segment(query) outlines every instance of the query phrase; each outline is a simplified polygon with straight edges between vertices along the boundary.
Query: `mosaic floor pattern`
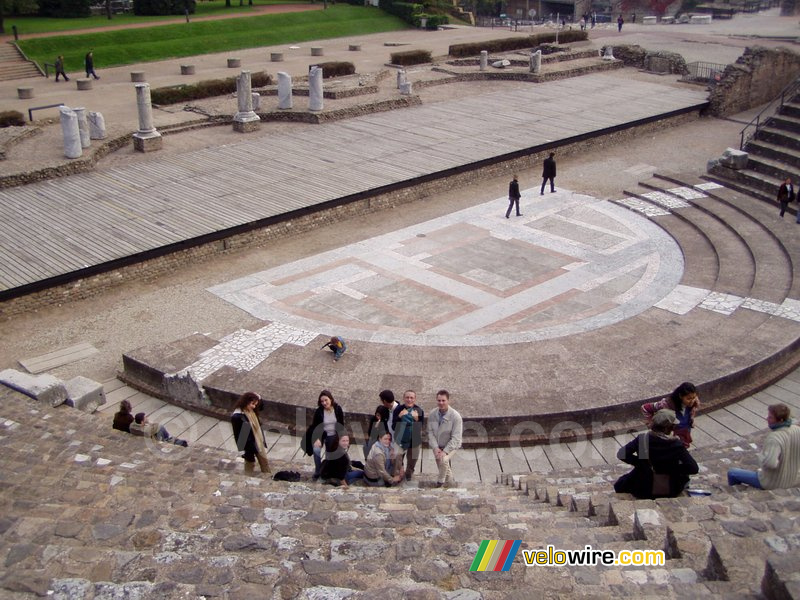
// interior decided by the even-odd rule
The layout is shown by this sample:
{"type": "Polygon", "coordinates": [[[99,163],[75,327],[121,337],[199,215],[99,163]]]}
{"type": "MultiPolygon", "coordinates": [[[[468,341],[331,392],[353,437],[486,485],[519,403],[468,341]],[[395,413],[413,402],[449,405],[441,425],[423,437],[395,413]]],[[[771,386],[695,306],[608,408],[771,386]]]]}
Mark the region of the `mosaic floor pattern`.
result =
{"type": "Polygon", "coordinates": [[[643,312],[668,296],[679,284],[683,269],[682,251],[671,237],[645,217],[620,206],[563,189],[542,197],[533,189],[523,191],[520,217],[504,218],[508,200],[501,198],[426,222],[244,277],[209,289],[213,293],[258,318],[302,331],[381,343],[442,346],[491,345],[549,339],[604,327],[643,312]]]}

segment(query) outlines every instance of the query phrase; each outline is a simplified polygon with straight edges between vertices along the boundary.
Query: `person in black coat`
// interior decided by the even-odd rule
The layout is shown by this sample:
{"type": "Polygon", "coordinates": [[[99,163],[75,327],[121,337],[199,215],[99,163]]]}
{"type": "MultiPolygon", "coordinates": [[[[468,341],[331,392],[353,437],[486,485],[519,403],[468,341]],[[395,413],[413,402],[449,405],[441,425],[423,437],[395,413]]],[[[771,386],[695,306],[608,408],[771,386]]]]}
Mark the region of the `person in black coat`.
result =
{"type": "MultiPolygon", "coordinates": [[[[786,178],[779,188],[777,199],[780,205],[780,216],[783,218],[789,203],[793,201],[795,197],[793,186],[791,178],[786,178]]],[[[798,210],[798,214],[800,214],[800,210],[798,210]]]]}
{"type": "Polygon", "coordinates": [[[119,411],[114,415],[113,419],[112,428],[128,433],[131,433],[130,426],[134,421],[134,417],[131,413],[132,407],[128,400],[121,400],[119,411]]]}
{"type": "Polygon", "coordinates": [[[350,444],[350,437],[346,432],[339,436],[333,436],[327,444],[326,458],[322,463],[320,478],[323,482],[335,486],[343,485],[347,486],[364,476],[364,465],[359,461],[351,461],[348,452],[350,444]]]}
{"type": "Polygon", "coordinates": [[[100,78],[96,73],[94,68],[93,51],[89,51],[85,57],[85,69],[87,78],[92,77],[95,79],[99,79],[100,78]]]}
{"type": "Polygon", "coordinates": [[[551,152],[548,158],[543,161],[542,186],[541,185],[540,195],[543,195],[546,184],[549,179],[550,184],[551,193],[555,192],[554,185],[554,179],[556,175],[556,162],[554,158],[555,154],[551,152]]]}
{"type": "Polygon", "coordinates": [[[662,409],[654,415],[651,425],[651,431],[638,437],[619,449],[616,457],[624,462],[634,466],[633,470],[619,478],[614,485],[616,493],[629,493],[640,499],[651,499],[655,497],[653,487],[655,473],[669,475],[669,492],[657,497],[675,497],[681,494],[689,481],[690,475],[698,473],[699,467],[679,438],[671,436],[676,420],[674,411],[662,409]]]}
{"type": "Polygon", "coordinates": [[[314,480],[320,477],[322,462],[322,448],[328,438],[332,439],[337,435],[341,436],[344,432],[344,414],[341,406],[337,404],[331,392],[323,389],[318,398],[318,406],[313,416],[311,425],[307,429],[301,441],[301,448],[306,455],[314,457],[315,465],[314,480]]]}
{"type": "Polygon", "coordinates": [[[258,413],[261,403],[261,398],[256,392],[245,392],[239,398],[236,404],[235,409],[230,418],[235,441],[239,450],[243,452],[246,473],[254,473],[256,459],[258,461],[261,471],[265,473],[271,473],[268,461],[266,447],[258,413]]]}
{"type": "Polygon", "coordinates": [[[520,212],[519,202],[521,195],[518,182],[517,175],[514,175],[512,180],[509,185],[509,190],[508,194],[509,204],[505,217],[509,218],[512,208],[516,206],[516,216],[522,216],[520,212]]]}

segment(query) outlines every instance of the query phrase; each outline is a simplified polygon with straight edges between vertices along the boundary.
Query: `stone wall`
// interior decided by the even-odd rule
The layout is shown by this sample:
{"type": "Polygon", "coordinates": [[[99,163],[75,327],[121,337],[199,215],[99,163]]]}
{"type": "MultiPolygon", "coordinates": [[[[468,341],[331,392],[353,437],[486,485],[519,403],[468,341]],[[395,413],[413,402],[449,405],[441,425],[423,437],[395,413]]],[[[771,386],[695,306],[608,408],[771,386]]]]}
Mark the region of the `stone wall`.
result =
{"type": "Polygon", "coordinates": [[[800,54],[784,48],[769,49],[762,47],[748,47],[736,63],[728,66],[710,96],[710,113],[715,116],[725,116],[738,113],[771,101],[779,95],[783,88],[800,76],[800,54]]]}
{"type": "MultiPolygon", "coordinates": [[[[271,241],[326,226],[362,215],[399,206],[459,187],[463,187],[488,178],[509,176],[532,168],[539,169],[541,162],[552,149],[548,147],[515,156],[480,165],[470,165],[438,178],[410,184],[375,196],[360,198],[344,204],[318,210],[263,226],[222,239],[199,244],[179,251],[152,258],[62,285],[8,300],[0,304],[0,318],[6,318],[45,306],[96,296],[123,283],[153,279],[185,266],[199,263],[213,257],[267,244],[271,241]]],[[[687,112],[668,118],[610,132],[605,135],[556,147],[560,157],[591,152],[596,153],[642,135],[679,125],[698,118],[698,112],[687,112]]]]}
{"type": "MultiPolygon", "coordinates": [[[[624,65],[640,69],[649,70],[655,70],[666,73],[683,75],[688,73],[685,60],[682,55],[673,52],[661,51],[649,51],[638,45],[612,45],[614,58],[622,61],[624,65]],[[651,68],[656,59],[657,59],[669,66],[664,70],[651,68]]],[[[605,52],[605,46],[601,51],[605,52]]]]}

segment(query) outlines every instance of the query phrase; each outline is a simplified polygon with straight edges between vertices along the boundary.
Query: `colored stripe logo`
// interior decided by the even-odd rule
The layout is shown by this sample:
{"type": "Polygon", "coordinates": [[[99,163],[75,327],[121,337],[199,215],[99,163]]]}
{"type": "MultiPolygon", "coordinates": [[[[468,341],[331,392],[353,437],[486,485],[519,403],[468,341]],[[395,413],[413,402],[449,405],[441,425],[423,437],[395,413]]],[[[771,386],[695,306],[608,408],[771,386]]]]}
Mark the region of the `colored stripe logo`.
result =
{"type": "Polygon", "coordinates": [[[472,571],[486,571],[505,572],[509,571],[518,552],[521,544],[521,540],[482,540],[481,544],[469,570],[472,571]]]}

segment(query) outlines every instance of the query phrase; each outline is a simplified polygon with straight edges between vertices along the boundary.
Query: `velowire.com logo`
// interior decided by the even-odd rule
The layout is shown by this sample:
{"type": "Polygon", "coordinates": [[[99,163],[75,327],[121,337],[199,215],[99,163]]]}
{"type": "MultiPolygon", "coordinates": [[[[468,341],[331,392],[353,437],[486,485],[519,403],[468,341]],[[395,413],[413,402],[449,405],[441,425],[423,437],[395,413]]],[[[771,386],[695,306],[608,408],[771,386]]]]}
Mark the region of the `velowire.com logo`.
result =
{"type": "Polygon", "coordinates": [[[489,571],[504,572],[509,571],[518,552],[521,544],[521,540],[482,540],[481,544],[469,570],[472,571],[489,571]]]}

